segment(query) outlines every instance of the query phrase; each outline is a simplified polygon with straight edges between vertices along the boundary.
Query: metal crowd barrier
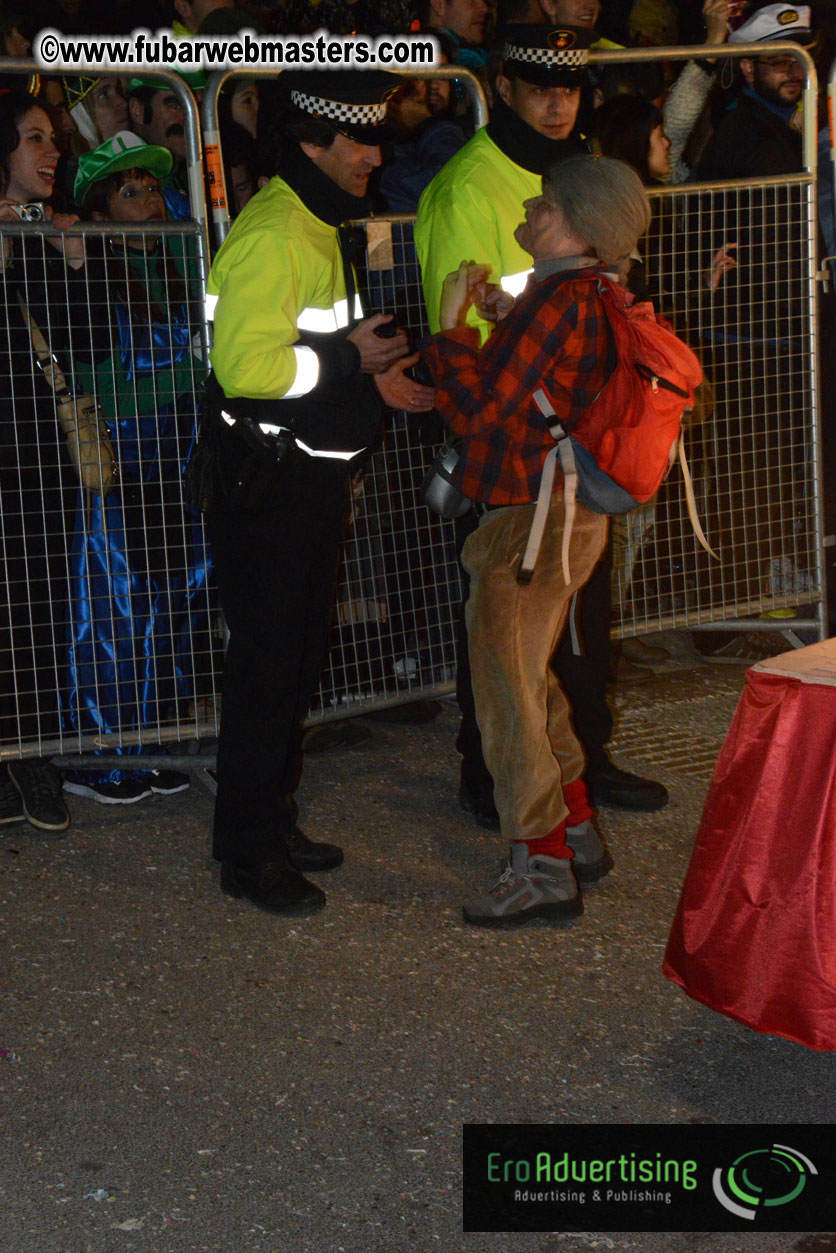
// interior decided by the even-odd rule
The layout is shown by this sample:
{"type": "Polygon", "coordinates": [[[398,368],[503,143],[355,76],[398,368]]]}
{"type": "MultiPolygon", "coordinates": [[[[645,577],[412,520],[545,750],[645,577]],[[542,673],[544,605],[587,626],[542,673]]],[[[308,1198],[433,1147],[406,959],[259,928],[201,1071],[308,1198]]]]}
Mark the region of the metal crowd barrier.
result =
{"type": "MultiPolygon", "coordinates": [[[[670,186],[650,191],[655,221],[647,238],[645,259],[660,310],[701,356],[713,401],[699,410],[700,419],[685,436],[701,524],[717,557],[709,556],[699,544],[688,517],[683,479],[677,465],[653,503],[614,523],[614,634],[628,635],[676,627],[782,631],[796,644],[798,628],[827,636],[821,424],[819,401],[819,284],[823,276],[817,263],[817,83],[811,57],[795,43],[774,43],[769,53],[795,56],[806,72],[802,119],[803,171],[792,176],[670,186]],[[712,291],[705,279],[718,248],[736,242],[737,269],[712,291]]],[[[597,54],[595,63],[691,59],[705,50],[680,48],[597,54]]],[[[710,49],[720,71],[727,62],[765,53],[762,44],[738,45],[710,49]]]]}
{"type": "MultiPolygon", "coordinates": [[[[200,138],[194,101],[176,74],[159,71],[184,103],[192,220],[124,231],[101,223],[72,230],[105,252],[102,281],[95,287],[58,264],[47,224],[2,223],[0,242],[27,249],[25,295],[63,369],[74,360],[105,410],[118,392],[123,406],[109,428],[118,459],[133,468],[102,505],[81,491],[67,464],[54,408],[46,394],[18,306],[19,281],[10,267],[0,277],[15,380],[0,416],[3,451],[0,484],[0,548],[3,558],[0,616],[0,757],[152,746],[209,736],[217,730],[223,638],[201,523],[184,502],[182,468],[193,432],[193,401],[201,391],[208,336],[202,304],[208,253],[200,138]],[[111,274],[106,256],[126,252],[139,236],[165,242],[174,263],[151,275],[158,250],[133,249],[134,285],[126,303],[142,304],[148,267],[160,321],[179,317],[178,344],[146,345],[149,354],[179,351],[176,403],[169,388],[148,411],[148,391],[160,386],[127,332],[124,274],[111,274]],[[89,346],[111,336],[112,361],[92,370],[89,346]],[[37,298],[46,269],[52,270],[49,301],[37,298]],[[150,416],[138,445],[136,415],[150,416]]],[[[628,635],[670,627],[811,628],[824,635],[824,589],[816,328],[815,81],[807,54],[789,43],[770,48],[805,60],[804,173],[786,178],[671,187],[652,192],[658,211],[646,258],[650,272],[661,277],[662,309],[702,355],[715,397],[709,413],[687,436],[700,519],[718,558],[702,553],[687,519],[678,469],[652,505],[631,516],[616,545],[613,634],[628,635]],[[750,249],[747,280],[710,292],[700,278],[720,244],[734,238],[742,247],[765,217],[792,240],[784,260],[750,249]],[[791,611],[793,620],[763,616],[791,611]]],[[[451,690],[454,680],[454,636],[460,589],[452,530],[418,503],[416,492],[440,435],[432,422],[394,414],[379,450],[353,485],[353,515],[337,602],[330,662],[310,714],[313,722],[451,690]]],[[[368,245],[358,278],[367,308],[389,311],[418,336],[427,328],[409,218],[397,215],[363,222],[368,245]]],[[[599,54],[594,61],[686,60],[699,48],[599,54]]],[[[741,46],[713,54],[736,57],[762,48],[741,46]]],[[[215,205],[215,233],[223,237],[222,213],[215,205]]],[[[209,169],[222,167],[219,147],[209,169]]]]}
{"type": "MultiPolygon", "coordinates": [[[[135,751],[215,733],[219,706],[217,682],[222,657],[221,620],[210,581],[211,562],[200,516],[185,501],[183,467],[196,436],[196,414],[209,357],[203,307],[208,251],[201,145],[194,98],[176,73],[155,71],[179,97],[185,116],[190,220],[126,227],[105,222],[78,224],[63,237],[83,241],[87,260],[78,270],[64,263],[49,222],[0,223],[0,248],[9,255],[0,277],[6,343],[0,435],[0,754],[3,758],[91,752],[135,751]],[[75,424],[84,402],[59,406],[56,398],[67,389],[92,398],[103,419],[96,423],[75,424]],[[88,488],[82,487],[72,462],[85,462],[88,488]]],[[[21,86],[34,67],[2,60],[0,72],[21,71],[21,86]]]]}
{"type": "MultiPolygon", "coordinates": [[[[455,683],[455,627],[461,595],[452,527],[433,515],[418,501],[417,493],[441,434],[437,421],[419,421],[397,412],[388,421],[380,449],[372,456],[353,486],[352,515],[343,557],[329,660],[308,719],[313,723],[454,690],[455,683]]],[[[366,235],[365,260],[359,264],[358,285],[366,309],[394,313],[399,323],[418,335],[427,329],[412,236],[412,217],[402,215],[355,223],[366,235]]],[[[234,77],[253,77],[249,71],[210,74],[201,107],[208,160],[210,202],[215,243],[222,243],[230,227],[217,108],[219,91],[234,77]]],[[[485,94],[474,74],[449,65],[436,70],[402,72],[402,77],[448,77],[463,82],[478,126],[487,123],[485,94]]],[[[273,71],[260,71],[256,76],[276,77],[273,71]]]]}
{"type": "Polygon", "coordinates": [[[684,435],[699,515],[715,557],[702,550],[688,516],[683,476],[678,464],[652,504],[613,522],[616,547],[614,590],[618,629],[624,634],[686,626],[773,630],[792,619],[793,627],[813,628],[824,638],[823,522],[816,380],[816,269],[812,225],[803,182],[775,179],[748,186],[709,184],[664,192],[654,198],[659,231],[647,259],[651,270],[666,277],[660,308],[701,356],[712,399],[684,435]],[[739,281],[733,273],[712,293],[705,283],[715,252],[729,241],[738,242],[739,281]],[[767,222],[768,242],[754,240],[757,222],[767,222]],[[787,253],[773,234],[777,222],[787,253]]]}
{"type": "MultiPolygon", "coordinates": [[[[655,222],[644,244],[644,258],[659,308],[702,357],[708,382],[685,442],[700,520],[716,557],[703,551],[689,519],[683,475],[677,463],[655,501],[614,522],[613,636],[620,637],[674,628],[783,632],[795,643],[797,629],[827,635],[820,418],[818,400],[818,271],[816,253],[816,79],[811,60],[797,44],[776,43],[769,52],[796,55],[808,73],[804,95],[803,172],[792,176],[724,183],[684,184],[650,190],[655,222]],[[720,246],[737,243],[738,272],[711,291],[705,277],[720,246]]],[[[412,218],[396,215],[366,221],[369,244],[360,283],[368,308],[383,308],[418,335],[427,328],[412,238],[412,218]]],[[[416,546],[415,577],[423,586],[439,552],[441,577],[433,580],[440,618],[448,624],[447,646],[460,592],[457,567],[451,560],[452,526],[440,524],[429,541],[416,546]]],[[[404,469],[418,483],[435,450],[401,414],[395,420],[387,466],[404,456],[404,469]]],[[[703,53],[700,48],[630,50],[592,55],[592,63],[689,60],[703,53]]],[[[400,503],[403,536],[426,534],[425,510],[411,498],[400,503]]],[[[764,53],[759,44],[712,49],[720,61],[764,53]]],[[[431,691],[437,671],[429,664],[417,673],[431,691]]],[[[334,656],[328,690],[337,689],[340,661],[334,656]]]]}

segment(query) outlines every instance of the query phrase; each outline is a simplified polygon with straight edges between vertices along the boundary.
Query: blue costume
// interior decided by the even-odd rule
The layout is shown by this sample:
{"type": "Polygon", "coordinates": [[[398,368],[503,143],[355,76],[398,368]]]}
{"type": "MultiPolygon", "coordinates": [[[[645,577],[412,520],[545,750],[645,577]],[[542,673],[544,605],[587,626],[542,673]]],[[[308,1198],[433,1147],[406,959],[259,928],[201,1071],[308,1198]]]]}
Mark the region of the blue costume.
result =
{"type": "MultiPolygon", "coordinates": [[[[195,387],[202,383],[204,371],[191,355],[189,303],[180,268],[160,246],[155,253],[123,249],[108,239],[98,254],[89,255],[83,278],[85,297],[75,308],[74,378],[78,391],[95,392],[114,443],[119,478],[105,499],[80,489],[71,539],[68,674],[63,715],[65,728],[84,734],[149,729],[151,739],[157,726],[170,720],[197,696],[194,653],[209,655],[207,580],[211,563],[199,522],[183,502],[183,472],[196,436],[195,387]],[[81,327],[89,299],[91,318],[81,327]]],[[[99,778],[118,783],[123,773],[112,770],[99,778]]]]}

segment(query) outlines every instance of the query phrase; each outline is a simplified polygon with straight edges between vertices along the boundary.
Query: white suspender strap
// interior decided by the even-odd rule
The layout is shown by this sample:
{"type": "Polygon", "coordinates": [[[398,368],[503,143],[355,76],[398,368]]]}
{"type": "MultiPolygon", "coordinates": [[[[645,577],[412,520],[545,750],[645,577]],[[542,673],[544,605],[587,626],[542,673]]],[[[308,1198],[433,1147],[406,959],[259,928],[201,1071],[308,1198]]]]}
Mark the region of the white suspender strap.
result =
{"type": "Polygon", "coordinates": [[[548,452],[544,462],[535,510],[526,546],[517,575],[517,583],[526,584],[530,582],[537,559],[546,523],[555,473],[555,464],[558,454],[558,445],[548,452]]]}
{"type": "Polygon", "coordinates": [[[719,559],[715,551],[710,547],[701,525],[697,510],[692,480],[684,446],[684,432],[681,432],[678,443],[679,447],[678,452],[680,465],[682,472],[688,513],[691,524],[697,538],[702,547],[715,559],[719,559]]]}
{"type": "Polygon", "coordinates": [[[570,439],[565,438],[557,446],[556,450],[560,458],[564,476],[564,518],[561,554],[563,575],[567,588],[571,580],[569,557],[570,544],[576,509],[576,502],[578,479],[575,463],[574,449],[570,439]]]}
{"type": "MultiPolygon", "coordinates": [[[[559,459],[564,476],[564,521],[561,551],[562,571],[567,587],[570,582],[570,545],[576,510],[578,478],[573,444],[560,422],[544,390],[540,388],[534,395],[535,404],[549,423],[549,430],[556,442],[545,458],[534,515],[526,546],[517,576],[518,583],[528,584],[531,580],[545,529],[555,476],[555,462],[559,459]]],[[[683,431],[678,439],[678,455],[683,477],[688,515],[698,542],[716,560],[717,555],[708,542],[699,520],[690,470],[685,452],[683,431]]]]}
{"type": "Polygon", "coordinates": [[[546,524],[555,476],[555,463],[559,458],[564,476],[564,501],[565,511],[561,555],[563,575],[568,587],[570,580],[569,550],[576,508],[577,486],[577,474],[573,447],[544,390],[540,388],[534,395],[534,401],[540,411],[549,420],[549,429],[556,442],[545,458],[534,515],[526,547],[517,576],[517,582],[525,584],[530,582],[539,552],[546,524]]]}

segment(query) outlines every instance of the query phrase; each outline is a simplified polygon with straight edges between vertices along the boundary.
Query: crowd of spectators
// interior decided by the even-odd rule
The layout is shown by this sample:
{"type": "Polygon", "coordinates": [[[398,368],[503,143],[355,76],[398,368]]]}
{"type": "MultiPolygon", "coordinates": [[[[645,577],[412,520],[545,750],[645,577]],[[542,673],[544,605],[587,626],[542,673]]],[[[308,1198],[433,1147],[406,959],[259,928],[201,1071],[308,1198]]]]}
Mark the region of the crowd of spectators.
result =
{"type": "MultiPolygon", "coordinates": [[[[124,34],[136,28],[167,29],[183,39],[199,34],[226,34],[246,28],[265,34],[304,34],[325,28],[335,34],[432,32],[440,41],[443,63],[461,64],[478,75],[492,105],[505,32],[514,23],[538,22],[590,29],[592,50],[696,44],[704,46],[704,55],[687,63],[632,63],[607,66],[594,72],[580,104],[577,130],[593,136],[598,128],[594,109],[617,96],[628,95],[654,102],[661,111],[659,143],[670,141],[669,167],[654,177],[681,182],[691,176],[709,137],[744,83],[729,71],[718,82],[718,64],[709,51],[763,4],[745,0],[679,0],[443,0],[255,0],[237,5],[233,0],[157,0],[140,5],[133,0],[78,4],[71,0],[38,0],[24,9],[1,0],[0,37],[6,57],[28,57],[36,31],[50,25],[68,34],[124,34]]],[[[183,121],[176,97],[149,77],[40,76],[37,96],[51,117],[62,159],[69,157],[69,170],[54,194],[68,194],[61,207],[70,208],[76,156],[127,128],[151,143],[170,147],[176,159],[170,186],[185,191],[183,121]]],[[[459,83],[428,78],[408,81],[391,102],[399,136],[377,180],[377,208],[413,211],[422,188],[473,131],[473,117],[459,83]]],[[[259,130],[259,98],[275,109],[273,86],[239,76],[219,100],[221,130],[236,160],[227,163],[227,173],[238,172],[230,209],[237,212],[270,173],[268,153],[259,130]]],[[[825,84],[836,38],[836,11],[829,0],[812,0],[813,54],[821,82],[825,84]]],[[[175,219],[185,215],[186,206],[170,201],[169,212],[175,219]]],[[[199,98],[204,78],[196,74],[187,77],[199,98]]],[[[824,223],[826,241],[833,241],[833,227],[829,217],[824,223]]],[[[626,120],[606,129],[632,129],[626,120]]],[[[629,135],[618,141],[625,151],[632,142],[629,135]]],[[[643,158],[637,158],[639,173],[646,179],[643,158]]],[[[11,87],[16,80],[0,76],[11,87]]]]}
{"type": "MultiPolygon", "coordinates": [[[[144,643],[143,660],[165,653],[171,670],[175,651],[206,626],[193,622],[166,653],[147,644],[160,631],[177,638],[177,605],[201,579],[201,559],[157,469],[163,461],[178,483],[194,431],[205,364],[191,355],[196,304],[187,259],[146,235],[127,237],[123,224],[188,218],[184,110],[170,86],[147,75],[127,78],[86,74],[32,76],[4,73],[0,90],[0,222],[16,220],[20,203],[40,203],[56,225],[56,237],[5,243],[4,315],[9,351],[0,366],[30,435],[31,456],[5,416],[0,421],[0,446],[16,450],[3,469],[4,559],[7,586],[30,589],[28,611],[17,605],[0,625],[0,670],[16,677],[0,703],[4,739],[49,738],[59,726],[110,731],[124,715],[136,730],[148,723],[159,675],[142,677],[136,653],[118,658],[112,679],[133,691],[106,712],[92,704],[80,661],[83,643],[95,668],[96,624],[144,643]],[[23,290],[35,321],[62,307],[68,315],[50,322],[50,350],[58,356],[73,394],[95,391],[124,476],[100,508],[110,538],[108,552],[92,551],[90,500],[47,437],[55,381],[33,376],[33,339],[18,305],[23,290]],[[55,675],[72,700],[62,709],[12,698],[10,688],[34,692],[38,685],[21,670],[55,675]],[[61,231],[80,218],[122,225],[119,245],[100,235],[80,255],[78,239],[62,239],[61,231]],[[46,514],[63,520],[36,549],[32,521],[46,514]],[[24,168],[22,154],[37,130],[41,165],[24,168]],[[60,614],[69,622],[66,651],[55,640],[60,614]],[[115,565],[132,587],[133,603],[114,582],[115,565]],[[90,307],[110,310],[106,322],[90,327],[90,307]],[[49,608],[44,623],[30,619],[34,603],[49,608]],[[100,563],[95,595],[91,566],[100,563]],[[31,596],[39,580],[44,596],[31,596]]],[[[593,73],[581,90],[572,139],[632,165],[645,184],[800,171],[800,71],[791,58],[775,69],[766,58],[743,59],[738,70],[720,73],[715,49],[759,13],[782,8],[725,0],[594,0],[258,0],[236,6],[232,0],[34,0],[24,8],[0,0],[0,50],[6,58],[27,58],[36,32],[48,25],[69,34],[125,34],[136,28],[169,29],[180,39],[250,28],[265,33],[434,32],[446,62],[475,72],[497,118],[507,109],[507,96],[497,84],[506,38],[516,23],[585,29],[592,49],[700,44],[700,56],[689,62],[612,64],[593,73]]],[[[389,101],[396,134],[372,180],[373,204],[378,212],[414,212],[427,185],[474,134],[473,108],[459,81],[429,77],[405,79],[389,101]]],[[[276,120],[283,108],[282,81],[241,77],[220,94],[219,116],[228,208],[234,218],[277,170],[276,120]]],[[[0,773],[0,824],[25,817],[43,830],[62,830],[69,820],[50,767],[31,761],[0,773]]],[[[186,786],[180,775],[136,770],[75,777],[73,789],[111,804],[186,786]]],[[[824,83],[836,41],[836,15],[829,0],[812,0],[813,53],[824,83]]],[[[723,236],[711,271],[694,279],[715,289],[753,249],[723,236]]],[[[637,253],[635,285],[664,301],[664,276],[645,273],[637,253]]],[[[833,252],[832,183],[822,177],[823,232],[833,252]]],[[[169,676],[167,702],[194,704],[201,694],[169,676]]],[[[203,79],[195,74],[188,84],[199,98],[203,79]]]]}

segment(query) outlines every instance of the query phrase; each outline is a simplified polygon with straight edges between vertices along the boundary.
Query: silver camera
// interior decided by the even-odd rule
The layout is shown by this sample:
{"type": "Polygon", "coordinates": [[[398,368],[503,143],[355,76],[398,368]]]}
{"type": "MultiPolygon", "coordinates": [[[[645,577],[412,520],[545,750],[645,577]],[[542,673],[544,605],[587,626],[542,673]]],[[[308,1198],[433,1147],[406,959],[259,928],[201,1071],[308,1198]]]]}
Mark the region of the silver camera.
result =
{"type": "Polygon", "coordinates": [[[15,205],[11,206],[16,215],[23,221],[30,222],[37,222],[45,220],[45,215],[43,207],[40,203],[33,202],[20,205],[15,205]]]}
{"type": "Polygon", "coordinates": [[[454,520],[462,516],[472,508],[473,501],[464,495],[454,483],[451,476],[457,465],[461,454],[461,440],[453,440],[449,443],[445,443],[439,448],[434,461],[419,490],[419,497],[426,506],[446,520],[454,520]]]}

